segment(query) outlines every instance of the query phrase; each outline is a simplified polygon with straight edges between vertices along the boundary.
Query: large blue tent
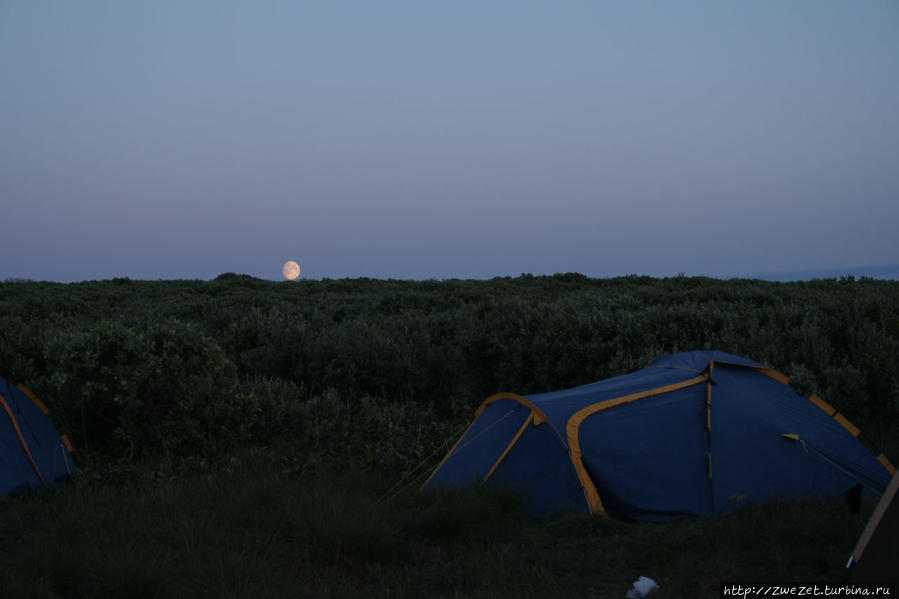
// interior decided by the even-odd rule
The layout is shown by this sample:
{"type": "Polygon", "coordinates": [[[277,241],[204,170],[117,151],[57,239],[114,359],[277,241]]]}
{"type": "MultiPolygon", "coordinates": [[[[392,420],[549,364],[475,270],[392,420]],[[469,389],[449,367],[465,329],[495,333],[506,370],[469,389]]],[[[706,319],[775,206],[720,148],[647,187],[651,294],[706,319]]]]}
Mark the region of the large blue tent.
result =
{"type": "Polygon", "coordinates": [[[57,485],[76,471],[71,456],[72,448],[67,438],[58,434],[50,421],[47,407],[22,385],[14,385],[0,377],[0,497],[13,493],[22,492],[57,485]]]}
{"type": "Polygon", "coordinates": [[[425,483],[425,489],[490,481],[520,488],[530,513],[550,513],[567,509],[634,519],[660,521],[706,514],[723,514],[741,505],[778,499],[788,501],[839,498],[859,484],[874,494],[882,493],[895,470],[884,455],[875,455],[858,439],[860,431],[819,397],[800,395],[783,375],[751,360],[717,351],[684,352],[657,359],[636,372],[566,390],[522,396],[511,393],[494,394],[479,407],[472,423],[425,483]]]}

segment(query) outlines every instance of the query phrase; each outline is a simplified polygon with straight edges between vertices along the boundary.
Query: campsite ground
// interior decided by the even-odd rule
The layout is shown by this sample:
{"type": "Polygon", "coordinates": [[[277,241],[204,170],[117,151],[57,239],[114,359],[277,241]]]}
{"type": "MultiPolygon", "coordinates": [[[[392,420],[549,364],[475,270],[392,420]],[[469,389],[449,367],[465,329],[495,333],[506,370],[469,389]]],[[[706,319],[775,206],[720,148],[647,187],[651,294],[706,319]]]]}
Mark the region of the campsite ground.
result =
{"type": "Polygon", "coordinates": [[[385,478],[361,473],[307,478],[247,459],[238,469],[218,468],[181,473],[133,472],[116,481],[96,479],[88,473],[65,488],[35,497],[6,499],[0,511],[0,530],[5,568],[0,576],[0,597],[607,597],[622,598],[638,576],[649,576],[662,585],[656,597],[717,597],[721,583],[764,581],[838,583],[847,579],[843,565],[871,510],[853,515],[841,504],[773,505],[751,508],[723,519],[703,519],[662,524],[634,523],[572,515],[531,522],[516,515],[514,494],[483,488],[426,497],[401,496],[383,503],[385,478]]]}
{"type": "Polygon", "coordinates": [[[715,597],[723,581],[840,582],[847,576],[843,567],[871,508],[852,515],[843,504],[771,505],[751,508],[722,519],[702,519],[658,525],[570,515],[532,522],[516,513],[517,498],[506,491],[484,488],[427,496],[414,495],[422,474],[440,458],[483,398],[496,390],[535,391],[563,388],[634,370],[650,358],[680,350],[712,347],[751,357],[786,373],[801,392],[816,392],[859,425],[866,440],[899,460],[899,282],[850,279],[787,284],[740,280],[620,278],[597,281],[572,274],[485,281],[315,281],[283,285],[229,274],[214,281],[108,281],[65,285],[21,282],[0,283],[0,360],[6,377],[24,382],[50,406],[55,423],[72,437],[81,474],[59,490],[0,500],[0,597],[359,597],[622,597],[638,575],[650,576],[662,585],[657,597],[715,597]]]}

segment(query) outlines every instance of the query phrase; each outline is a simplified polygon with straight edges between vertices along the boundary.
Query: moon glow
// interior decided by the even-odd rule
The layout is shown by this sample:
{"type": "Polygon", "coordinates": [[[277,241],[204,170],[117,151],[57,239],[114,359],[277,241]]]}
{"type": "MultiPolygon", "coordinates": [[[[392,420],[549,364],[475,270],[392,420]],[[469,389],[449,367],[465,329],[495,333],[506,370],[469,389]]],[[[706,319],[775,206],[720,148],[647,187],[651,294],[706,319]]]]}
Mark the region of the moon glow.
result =
{"type": "Polygon", "coordinates": [[[288,261],[284,263],[282,269],[282,273],[285,278],[289,280],[293,280],[300,276],[301,270],[299,265],[294,261],[288,261]]]}

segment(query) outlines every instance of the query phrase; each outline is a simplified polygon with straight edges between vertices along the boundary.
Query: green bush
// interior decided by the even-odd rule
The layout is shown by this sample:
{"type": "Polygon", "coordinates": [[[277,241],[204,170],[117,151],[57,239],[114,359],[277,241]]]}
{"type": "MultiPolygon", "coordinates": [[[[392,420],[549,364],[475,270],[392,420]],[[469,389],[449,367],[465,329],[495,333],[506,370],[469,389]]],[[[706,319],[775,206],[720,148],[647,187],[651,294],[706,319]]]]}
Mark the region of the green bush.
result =
{"type": "Polygon", "coordinates": [[[571,387],[636,370],[653,358],[680,350],[719,349],[764,363],[786,374],[803,393],[816,393],[851,418],[895,418],[899,407],[899,281],[824,280],[786,284],[747,280],[724,281],[700,277],[591,279],[572,273],[548,277],[522,276],[487,280],[410,281],[351,279],[278,283],[227,273],[215,281],[107,281],[70,284],[9,282],[0,284],[0,374],[33,387],[72,433],[93,448],[140,453],[220,444],[289,442],[298,447],[351,431],[353,449],[379,460],[398,451],[414,461],[406,446],[379,439],[356,442],[360,414],[378,421],[400,407],[408,411],[402,420],[409,423],[424,418],[456,423],[461,406],[466,419],[482,400],[498,390],[528,394],[571,387]],[[308,402],[329,395],[341,406],[329,425],[321,427],[331,407],[308,402]],[[203,397],[186,399],[185,408],[171,406],[171,397],[203,397]],[[213,428],[211,434],[199,426],[201,412],[213,428]]]}
{"type": "Polygon", "coordinates": [[[54,399],[55,415],[73,435],[77,445],[90,450],[122,452],[127,455],[142,456],[156,452],[179,453],[199,452],[241,442],[250,438],[258,409],[258,398],[251,393],[237,393],[237,371],[218,346],[195,326],[175,321],[149,321],[139,327],[130,327],[117,322],[103,321],[86,330],[60,334],[47,345],[45,352],[48,373],[41,386],[44,393],[54,399]]]}
{"type": "Polygon", "coordinates": [[[310,435],[312,418],[301,388],[291,381],[283,379],[254,376],[241,381],[237,387],[240,394],[254,398],[253,402],[258,408],[252,423],[252,437],[255,442],[263,444],[288,444],[303,448],[308,442],[310,435]]]}

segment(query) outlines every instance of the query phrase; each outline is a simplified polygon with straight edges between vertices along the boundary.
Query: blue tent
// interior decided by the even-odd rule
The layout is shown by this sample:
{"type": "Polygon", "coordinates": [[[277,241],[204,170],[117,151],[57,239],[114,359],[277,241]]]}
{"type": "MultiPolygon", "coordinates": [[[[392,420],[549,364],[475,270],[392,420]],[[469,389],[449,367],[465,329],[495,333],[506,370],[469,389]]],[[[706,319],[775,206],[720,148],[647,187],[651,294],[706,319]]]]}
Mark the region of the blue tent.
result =
{"type": "Polygon", "coordinates": [[[876,456],[859,441],[859,430],[818,396],[803,397],[789,385],[787,377],[755,362],[716,350],[675,354],[655,360],[639,371],[567,390],[522,396],[507,392],[493,395],[478,408],[473,422],[428,479],[424,489],[490,481],[517,487],[525,494],[527,510],[537,514],[569,509],[596,514],[607,513],[624,518],[661,521],[706,514],[722,514],[747,502],[841,498],[847,490],[860,484],[874,493],[883,493],[895,469],[883,455],[876,456]]]}
{"type": "Polygon", "coordinates": [[[0,416],[0,497],[13,493],[21,492],[59,484],[68,476],[76,472],[71,456],[72,448],[67,438],[58,434],[51,423],[46,406],[22,385],[14,385],[0,377],[0,406],[4,412],[0,416]]]}

